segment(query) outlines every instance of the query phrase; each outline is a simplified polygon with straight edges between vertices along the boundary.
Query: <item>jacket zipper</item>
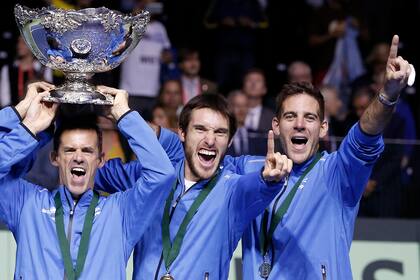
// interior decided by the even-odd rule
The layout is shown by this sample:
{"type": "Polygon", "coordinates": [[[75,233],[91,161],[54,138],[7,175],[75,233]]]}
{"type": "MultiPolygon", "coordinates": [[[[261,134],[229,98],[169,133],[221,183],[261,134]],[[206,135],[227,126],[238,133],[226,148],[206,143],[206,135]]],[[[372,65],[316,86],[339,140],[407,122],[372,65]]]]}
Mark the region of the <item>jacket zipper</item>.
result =
{"type": "MultiPolygon", "coordinates": [[[[66,197],[68,204],[70,208],[69,223],[68,222],[67,237],[69,245],[70,248],[71,246],[72,232],[72,228],[74,213],[77,202],[73,202],[73,206],[71,206],[71,204],[67,196],[66,194],[66,197]]],[[[64,280],[67,280],[66,274],[64,272],[64,280]]]]}
{"type": "MultiPolygon", "coordinates": [[[[192,187],[187,190],[179,195],[176,200],[174,204],[172,205],[170,214],[169,221],[170,222],[174,213],[175,209],[177,206],[182,197],[191,189],[192,189],[192,187]]],[[[158,278],[159,271],[163,261],[163,248],[162,251],[157,268],[155,274],[154,280],[157,280],[158,278]]]]}
{"type": "Polygon", "coordinates": [[[323,263],[321,266],[322,280],[327,280],[327,272],[326,267],[323,263]]]}

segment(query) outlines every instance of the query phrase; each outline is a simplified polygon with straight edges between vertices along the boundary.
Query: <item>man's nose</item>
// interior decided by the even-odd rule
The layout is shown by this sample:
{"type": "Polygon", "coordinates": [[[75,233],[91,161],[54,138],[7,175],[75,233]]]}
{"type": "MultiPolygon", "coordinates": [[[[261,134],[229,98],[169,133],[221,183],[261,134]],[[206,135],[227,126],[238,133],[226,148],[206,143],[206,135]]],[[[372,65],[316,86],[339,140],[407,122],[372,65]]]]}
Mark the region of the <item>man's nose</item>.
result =
{"type": "Polygon", "coordinates": [[[77,151],[75,153],[74,152],[73,161],[80,164],[80,163],[84,162],[84,159],[82,153],[83,152],[77,151]]]}
{"type": "Polygon", "coordinates": [[[303,117],[297,117],[295,120],[295,127],[294,125],[295,130],[301,131],[305,129],[305,122],[303,117]]]}
{"type": "Polygon", "coordinates": [[[214,145],[215,141],[215,133],[212,131],[208,131],[205,137],[205,141],[207,145],[212,146],[214,145]]]}

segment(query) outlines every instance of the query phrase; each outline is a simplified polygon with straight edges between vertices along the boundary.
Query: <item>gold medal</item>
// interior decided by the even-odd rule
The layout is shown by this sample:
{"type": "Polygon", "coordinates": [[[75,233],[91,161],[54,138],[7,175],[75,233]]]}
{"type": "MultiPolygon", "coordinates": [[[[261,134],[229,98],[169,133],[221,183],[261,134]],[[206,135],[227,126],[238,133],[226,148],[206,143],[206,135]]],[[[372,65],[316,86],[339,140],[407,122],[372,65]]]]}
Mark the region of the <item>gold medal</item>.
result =
{"type": "Polygon", "coordinates": [[[160,280],[174,280],[174,278],[168,273],[165,274],[165,275],[160,278],[160,280]]]}

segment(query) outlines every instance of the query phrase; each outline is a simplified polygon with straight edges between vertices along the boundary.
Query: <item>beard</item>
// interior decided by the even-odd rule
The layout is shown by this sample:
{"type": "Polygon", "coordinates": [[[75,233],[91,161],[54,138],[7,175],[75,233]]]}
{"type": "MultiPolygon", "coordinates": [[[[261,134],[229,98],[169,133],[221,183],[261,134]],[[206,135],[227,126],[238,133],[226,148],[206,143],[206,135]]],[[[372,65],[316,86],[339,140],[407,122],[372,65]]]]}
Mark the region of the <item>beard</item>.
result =
{"type": "Polygon", "coordinates": [[[216,172],[219,167],[221,160],[224,158],[225,152],[217,159],[215,159],[214,166],[211,170],[205,170],[200,168],[193,163],[196,163],[194,162],[199,160],[198,158],[194,158],[194,152],[186,146],[185,155],[186,159],[186,163],[190,169],[191,175],[200,180],[205,180],[211,178],[216,172]]]}

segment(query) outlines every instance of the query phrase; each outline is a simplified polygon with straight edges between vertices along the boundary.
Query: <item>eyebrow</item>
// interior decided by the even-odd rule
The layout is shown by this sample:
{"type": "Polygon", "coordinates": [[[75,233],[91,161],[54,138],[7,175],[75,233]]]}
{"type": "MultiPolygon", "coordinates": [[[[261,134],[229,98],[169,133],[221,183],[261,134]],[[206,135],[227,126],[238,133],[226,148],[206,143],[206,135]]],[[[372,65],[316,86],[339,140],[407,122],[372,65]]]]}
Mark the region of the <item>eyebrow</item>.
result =
{"type": "Polygon", "coordinates": [[[215,129],[209,128],[204,125],[198,124],[194,124],[193,127],[194,128],[198,129],[196,128],[207,130],[211,130],[209,129],[216,131],[214,132],[223,133],[228,133],[229,129],[227,128],[222,127],[216,128],[215,129]]]}
{"type": "MultiPolygon", "coordinates": [[[[306,112],[305,111],[304,116],[308,116],[309,115],[314,116],[318,118],[320,117],[319,114],[319,113],[306,112]]],[[[295,116],[298,114],[296,111],[289,111],[285,112],[281,115],[284,116],[288,114],[291,114],[295,116]]]]}

